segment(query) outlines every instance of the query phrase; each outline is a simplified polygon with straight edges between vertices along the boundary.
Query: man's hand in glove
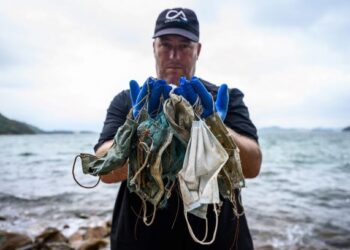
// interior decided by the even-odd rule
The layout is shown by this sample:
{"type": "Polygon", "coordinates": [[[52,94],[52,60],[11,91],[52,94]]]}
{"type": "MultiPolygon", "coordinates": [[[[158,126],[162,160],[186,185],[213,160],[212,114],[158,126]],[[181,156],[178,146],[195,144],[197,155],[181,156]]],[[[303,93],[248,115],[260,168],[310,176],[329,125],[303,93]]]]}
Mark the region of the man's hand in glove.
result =
{"type": "Polygon", "coordinates": [[[161,109],[160,104],[161,95],[165,101],[169,97],[169,93],[172,88],[163,80],[158,80],[154,78],[149,77],[144,84],[141,89],[138,84],[135,80],[131,80],[129,84],[130,88],[130,93],[133,109],[133,115],[135,119],[141,110],[144,106],[147,100],[148,102],[148,112],[153,118],[161,109]]]}
{"type": "Polygon", "coordinates": [[[180,83],[179,87],[174,90],[174,93],[182,96],[186,99],[193,105],[196,101],[197,97],[199,97],[203,108],[203,113],[201,114],[202,118],[206,118],[212,114],[216,111],[220,117],[223,121],[226,117],[228,108],[228,103],[229,97],[228,88],[226,84],[222,84],[218,90],[217,98],[214,104],[212,95],[209,93],[201,81],[196,77],[192,77],[191,81],[189,81],[184,78],[180,78],[180,83]],[[215,110],[213,109],[215,105],[215,110]]]}
{"type": "Polygon", "coordinates": [[[179,87],[175,88],[174,93],[177,95],[183,96],[191,105],[194,105],[197,100],[198,96],[196,92],[191,84],[189,80],[188,81],[185,77],[181,77],[179,81],[179,87]]]}

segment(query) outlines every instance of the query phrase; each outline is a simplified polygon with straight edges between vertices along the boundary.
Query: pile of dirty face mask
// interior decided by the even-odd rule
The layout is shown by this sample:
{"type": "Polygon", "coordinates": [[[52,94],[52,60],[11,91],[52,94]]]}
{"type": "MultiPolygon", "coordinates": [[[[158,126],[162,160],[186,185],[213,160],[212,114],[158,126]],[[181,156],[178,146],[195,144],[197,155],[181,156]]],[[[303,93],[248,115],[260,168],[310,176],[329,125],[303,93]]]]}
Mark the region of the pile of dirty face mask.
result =
{"type": "Polygon", "coordinates": [[[219,210],[221,202],[220,197],[227,199],[233,204],[233,212],[237,217],[241,215],[238,210],[237,198],[235,190],[245,186],[239,154],[239,150],[219,116],[215,112],[204,120],[200,119],[196,112],[197,108],[192,107],[183,97],[171,93],[169,98],[163,103],[163,109],[153,118],[149,116],[146,109],[142,109],[134,120],[131,110],[125,122],[118,130],[114,138],[114,144],[103,157],[97,157],[93,155],[83,153],[79,155],[82,161],[83,173],[98,176],[107,174],[113,170],[120,168],[128,161],[128,174],[127,185],[130,191],[135,193],[142,199],[144,224],[151,225],[155,218],[157,209],[165,207],[177,180],[184,206],[184,213],[190,234],[195,241],[201,244],[211,244],[215,239],[218,222],[219,210]],[[207,240],[207,233],[201,241],[195,236],[188,220],[188,212],[207,221],[207,214],[208,204],[213,204],[216,220],[215,229],[211,240],[207,240]],[[147,202],[153,205],[152,216],[147,220],[147,202]]]}

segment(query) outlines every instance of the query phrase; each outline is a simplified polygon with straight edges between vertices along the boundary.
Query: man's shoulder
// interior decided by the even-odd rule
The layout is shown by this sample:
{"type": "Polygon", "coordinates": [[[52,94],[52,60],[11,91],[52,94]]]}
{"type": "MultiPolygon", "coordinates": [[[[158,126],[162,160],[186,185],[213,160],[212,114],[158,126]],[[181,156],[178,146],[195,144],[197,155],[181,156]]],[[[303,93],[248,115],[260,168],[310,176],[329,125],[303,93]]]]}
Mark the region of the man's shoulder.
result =
{"type": "MultiPolygon", "coordinates": [[[[215,97],[219,88],[219,86],[213,83],[208,81],[201,78],[200,79],[204,85],[208,90],[208,91],[212,93],[214,97],[215,97]]],[[[229,92],[230,96],[234,97],[241,96],[243,97],[244,95],[242,91],[240,89],[236,88],[230,88],[229,86],[229,92]]]]}
{"type": "Polygon", "coordinates": [[[131,108],[130,90],[126,89],[128,90],[123,90],[116,94],[111,102],[111,106],[117,105],[120,106],[120,105],[123,106],[130,108],[131,108]]]}
{"type": "Polygon", "coordinates": [[[219,87],[216,85],[208,81],[201,78],[200,79],[200,80],[209,91],[217,91],[219,87]]]}
{"type": "Polygon", "coordinates": [[[115,95],[113,99],[113,100],[124,99],[130,99],[130,91],[129,89],[125,89],[123,90],[122,90],[115,95]]]}

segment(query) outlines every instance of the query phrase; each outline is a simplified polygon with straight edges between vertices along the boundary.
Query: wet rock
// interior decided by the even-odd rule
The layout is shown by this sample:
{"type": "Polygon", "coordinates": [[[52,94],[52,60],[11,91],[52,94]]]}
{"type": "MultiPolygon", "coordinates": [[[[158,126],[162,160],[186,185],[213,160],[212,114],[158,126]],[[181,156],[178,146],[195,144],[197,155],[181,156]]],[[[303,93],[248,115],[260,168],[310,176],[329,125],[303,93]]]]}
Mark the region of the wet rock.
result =
{"type": "Polygon", "coordinates": [[[21,248],[15,249],[18,250],[72,250],[76,249],[74,248],[67,243],[61,242],[51,242],[53,243],[41,244],[43,243],[38,243],[21,248]]]}
{"type": "Polygon", "coordinates": [[[78,249],[82,244],[84,240],[84,237],[86,233],[86,230],[79,229],[78,231],[73,234],[69,237],[69,242],[72,247],[76,249],[78,249]]]}
{"type": "Polygon", "coordinates": [[[69,237],[69,241],[72,247],[76,249],[103,249],[106,245],[109,242],[102,238],[104,238],[108,236],[110,232],[110,228],[106,226],[98,226],[94,227],[80,227],[78,231],[77,231],[69,237]]]}
{"type": "Polygon", "coordinates": [[[23,247],[17,248],[15,249],[18,250],[41,250],[37,248],[36,244],[29,244],[31,245],[27,245],[23,247]]]}
{"type": "Polygon", "coordinates": [[[106,227],[111,228],[112,226],[112,222],[113,221],[109,220],[106,222],[106,227]]]}
{"type": "Polygon", "coordinates": [[[83,241],[84,239],[84,235],[85,233],[80,230],[76,232],[69,237],[69,242],[72,243],[78,241],[83,241]]]}
{"type": "Polygon", "coordinates": [[[110,228],[109,228],[105,226],[98,226],[94,227],[80,227],[78,231],[77,231],[69,237],[69,242],[81,241],[85,240],[94,239],[100,239],[104,238],[108,236],[110,232],[110,228]]]}
{"type": "Polygon", "coordinates": [[[16,233],[12,233],[4,231],[0,231],[0,250],[11,250],[20,248],[32,244],[32,240],[26,235],[16,233]]]}
{"type": "Polygon", "coordinates": [[[53,243],[48,243],[43,246],[40,250],[73,250],[75,249],[68,244],[63,242],[51,242],[53,243]]]}
{"type": "Polygon", "coordinates": [[[79,218],[83,219],[87,219],[90,217],[86,214],[82,213],[79,212],[74,214],[79,218]]]}
{"type": "Polygon", "coordinates": [[[268,244],[264,244],[266,245],[260,245],[256,246],[256,248],[254,249],[259,250],[275,250],[275,249],[272,245],[268,244]]]}
{"type": "Polygon", "coordinates": [[[68,241],[68,240],[58,229],[54,228],[47,228],[45,231],[35,238],[35,243],[45,244],[47,243],[60,242],[67,243],[68,241]]]}
{"type": "Polygon", "coordinates": [[[96,250],[105,249],[108,243],[106,240],[98,239],[90,239],[82,244],[78,249],[81,250],[96,250]]]}
{"type": "Polygon", "coordinates": [[[96,227],[90,228],[88,229],[86,234],[85,239],[101,239],[109,235],[109,231],[106,227],[98,226],[96,227]]]}

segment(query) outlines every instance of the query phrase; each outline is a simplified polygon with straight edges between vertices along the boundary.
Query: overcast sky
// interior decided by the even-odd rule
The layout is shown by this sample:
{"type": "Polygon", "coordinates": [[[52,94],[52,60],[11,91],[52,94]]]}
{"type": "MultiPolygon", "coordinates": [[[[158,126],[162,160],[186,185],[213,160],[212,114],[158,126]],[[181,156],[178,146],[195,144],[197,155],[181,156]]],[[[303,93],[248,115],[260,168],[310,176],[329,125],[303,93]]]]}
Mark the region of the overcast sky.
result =
{"type": "Polygon", "coordinates": [[[152,36],[156,18],[163,9],[180,6],[195,9],[200,22],[202,51],[198,62],[196,75],[217,84],[226,83],[231,87],[236,87],[242,90],[253,121],[259,127],[274,126],[307,128],[320,127],[343,127],[350,124],[350,1],[309,0],[229,1],[181,1],[83,0],[79,1],[69,0],[49,1],[29,0],[0,0],[0,113],[10,118],[26,122],[47,130],[56,129],[89,130],[100,131],[105,117],[107,107],[114,96],[120,91],[127,88],[130,80],[135,78],[141,85],[148,76],[156,76],[152,48],[152,36]]]}

